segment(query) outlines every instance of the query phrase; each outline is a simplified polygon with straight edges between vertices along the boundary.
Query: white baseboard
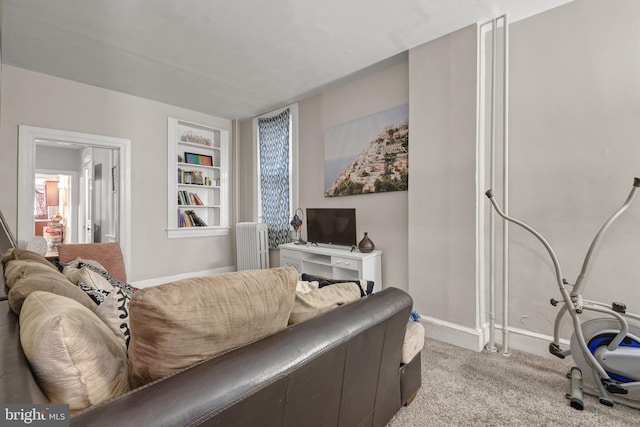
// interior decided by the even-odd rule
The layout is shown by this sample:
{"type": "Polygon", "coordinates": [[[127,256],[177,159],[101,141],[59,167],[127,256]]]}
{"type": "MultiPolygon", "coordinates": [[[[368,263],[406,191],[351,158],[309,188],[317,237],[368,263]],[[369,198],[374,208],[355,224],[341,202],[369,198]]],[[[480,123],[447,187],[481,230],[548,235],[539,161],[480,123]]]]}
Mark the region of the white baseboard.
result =
{"type": "Polygon", "coordinates": [[[484,345],[483,340],[484,335],[482,329],[474,329],[439,319],[421,315],[420,320],[425,329],[425,337],[434,339],[474,351],[481,351],[484,345]]]}
{"type": "Polygon", "coordinates": [[[137,281],[132,282],[131,285],[138,288],[144,288],[158,285],[179,280],[191,278],[204,276],[213,274],[217,274],[236,271],[235,266],[227,266],[229,267],[224,267],[196,272],[192,272],[169,276],[155,278],[137,281]]]}
{"type": "MultiPolygon", "coordinates": [[[[549,344],[553,342],[553,337],[548,335],[522,329],[510,327],[508,337],[509,349],[513,349],[526,352],[544,357],[557,359],[557,357],[548,352],[549,344]]],[[[564,350],[569,348],[569,339],[560,339],[560,345],[564,350]]],[[[497,341],[498,339],[502,342],[502,328],[496,328],[497,341]]]]}
{"type": "MultiPolygon", "coordinates": [[[[457,324],[422,315],[420,321],[425,328],[425,337],[434,339],[474,351],[483,351],[489,340],[489,333],[488,324],[478,329],[471,328],[457,324]]],[[[516,328],[509,328],[508,341],[509,346],[507,351],[517,350],[526,352],[544,357],[553,358],[557,358],[548,352],[548,345],[554,340],[551,336],[516,328]]],[[[501,350],[503,337],[501,325],[497,325],[495,334],[496,346],[501,350]]],[[[565,349],[569,347],[569,341],[565,339],[560,339],[561,348],[565,349]]]]}

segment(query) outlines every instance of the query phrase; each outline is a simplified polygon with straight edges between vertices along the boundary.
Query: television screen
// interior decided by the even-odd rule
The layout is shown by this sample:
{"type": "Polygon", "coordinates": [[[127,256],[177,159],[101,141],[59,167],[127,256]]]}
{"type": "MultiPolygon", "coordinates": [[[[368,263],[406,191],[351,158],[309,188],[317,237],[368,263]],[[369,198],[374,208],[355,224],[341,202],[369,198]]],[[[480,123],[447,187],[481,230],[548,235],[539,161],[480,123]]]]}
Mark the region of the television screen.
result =
{"type": "Polygon", "coordinates": [[[307,236],[307,240],[312,243],[321,243],[337,245],[352,246],[356,246],[356,216],[354,208],[306,208],[307,236]]]}

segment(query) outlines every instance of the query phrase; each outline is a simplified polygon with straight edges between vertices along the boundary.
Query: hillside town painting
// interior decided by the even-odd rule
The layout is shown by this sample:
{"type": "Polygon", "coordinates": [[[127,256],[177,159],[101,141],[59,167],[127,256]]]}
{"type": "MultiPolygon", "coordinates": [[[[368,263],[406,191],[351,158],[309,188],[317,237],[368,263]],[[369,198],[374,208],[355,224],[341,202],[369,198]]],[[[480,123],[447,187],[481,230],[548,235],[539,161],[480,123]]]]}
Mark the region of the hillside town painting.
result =
{"type": "Polygon", "coordinates": [[[343,124],[325,130],[325,162],[324,173],[325,197],[343,196],[408,190],[408,103],[343,124]]]}

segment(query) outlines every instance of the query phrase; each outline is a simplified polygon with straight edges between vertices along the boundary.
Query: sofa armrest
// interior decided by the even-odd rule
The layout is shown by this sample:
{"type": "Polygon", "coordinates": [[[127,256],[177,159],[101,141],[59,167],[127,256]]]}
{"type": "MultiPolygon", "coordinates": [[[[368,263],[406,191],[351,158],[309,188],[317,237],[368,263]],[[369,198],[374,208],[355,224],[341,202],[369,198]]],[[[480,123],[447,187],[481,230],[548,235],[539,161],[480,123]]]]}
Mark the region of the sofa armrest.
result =
{"type": "Polygon", "coordinates": [[[412,306],[412,298],[400,289],[388,288],[378,293],[296,325],[256,342],[200,363],[174,375],[139,388],[105,403],[80,412],[70,419],[72,425],[100,426],[129,425],[181,426],[194,424],[203,425],[248,425],[257,426],[304,425],[311,419],[322,419],[327,425],[362,425],[384,425],[401,406],[400,369],[404,331],[412,306]]]}
{"type": "Polygon", "coordinates": [[[28,362],[22,350],[20,339],[18,318],[10,308],[8,301],[0,301],[0,314],[2,318],[0,322],[0,347],[2,351],[2,357],[0,365],[0,400],[3,404],[26,403],[45,404],[49,402],[34,379],[28,362]]]}

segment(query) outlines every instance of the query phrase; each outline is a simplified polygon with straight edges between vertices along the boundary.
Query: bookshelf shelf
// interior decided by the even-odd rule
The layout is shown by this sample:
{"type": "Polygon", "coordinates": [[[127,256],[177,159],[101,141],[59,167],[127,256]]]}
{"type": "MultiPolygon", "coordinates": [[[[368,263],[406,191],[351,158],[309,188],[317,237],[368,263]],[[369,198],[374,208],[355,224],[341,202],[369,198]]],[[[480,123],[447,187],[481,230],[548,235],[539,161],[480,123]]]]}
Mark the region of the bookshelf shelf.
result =
{"type": "Polygon", "coordinates": [[[195,164],[188,163],[182,162],[178,162],[177,165],[182,168],[189,168],[208,169],[220,169],[220,167],[218,166],[211,166],[195,164]]]}
{"type": "Polygon", "coordinates": [[[167,230],[169,238],[225,235],[229,234],[228,211],[228,154],[229,130],[205,126],[172,118],[168,118],[168,152],[168,223],[167,230]]]}

